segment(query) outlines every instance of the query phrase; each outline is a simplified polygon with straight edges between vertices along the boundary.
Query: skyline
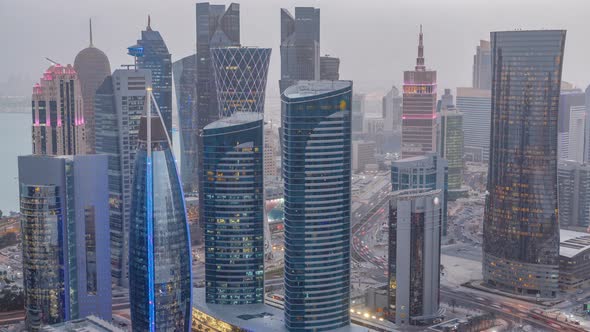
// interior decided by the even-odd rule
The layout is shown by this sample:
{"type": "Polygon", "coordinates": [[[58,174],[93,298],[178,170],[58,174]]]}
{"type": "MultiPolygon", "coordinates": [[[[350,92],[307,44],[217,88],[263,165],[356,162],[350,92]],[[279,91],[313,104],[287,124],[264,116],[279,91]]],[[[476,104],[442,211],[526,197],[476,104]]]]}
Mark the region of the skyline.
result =
{"type": "MultiPolygon", "coordinates": [[[[532,0],[519,1],[517,5],[504,0],[489,4],[478,1],[455,0],[441,4],[431,1],[430,6],[403,1],[393,4],[383,0],[344,4],[334,0],[320,2],[312,0],[275,2],[268,0],[240,0],[242,19],[241,25],[243,45],[274,48],[269,73],[269,82],[277,82],[280,76],[280,27],[279,16],[280,8],[292,8],[296,6],[321,6],[321,27],[322,53],[341,58],[341,79],[354,80],[358,92],[386,91],[393,84],[401,86],[403,70],[412,66],[415,58],[415,41],[421,23],[424,27],[425,51],[429,56],[428,67],[438,71],[440,89],[471,86],[472,57],[480,39],[489,40],[489,32],[519,29],[568,29],[568,35],[564,63],[564,80],[584,88],[590,83],[583,73],[590,72],[590,64],[585,59],[590,49],[585,40],[585,33],[590,30],[590,22],[586,22],[583,13],[590,11],[590,3],[580,0],[554,4],[549,1],[535,1],[536,9],[531,7],[532,0]],[[345,24],[359,18],[370,18],[371,24],[345,24]],[[501,11],[510,4],[510,11],[501,11]],[[498,22],[499,10],[503,19],[498,22]],[[458,4],[464,10],[456,11],[458,4]],[[261,18],[265,24],[258,24],[261,18]]],[[[109,0],[100,4],[79,4],[72,0],[58,0],[50,3],[40,2],[11,3],[0,1],[0,26],[6,31],[19,31],[20,43],[5,35],[0,37],[1,44],[13,46],[5,50],[4,60],[0,66],[0,77],[6,78],[12,75],[25,77],[33,83],[48,66],[44,55],[63,64],[72,63],[76,53],[88,45],[88,17],[93,19],[94,45],[105,52],[110,59],[112,70],[133,61],[126,53],[126,47],[138,39],[147,22],[147,15],[151,14],[153,27],[161,32],[175,61],[195,51],[195,24],[194,1],[178,1],[164,5],[152,0],[138,7],[139,1],[126,1],[122,4],[109,0]],[[42,30],[33,30],[24,25],[44,18],[57,16],[63,18],[59,24],[46,25],[42,30]],[[72,43],[55,47],[55,36],[67,36],[72,43]],[[65,6],[72,9],[66,13],[60,10],[65,6]]],[[[278,98],[278,84],[269,84],[269,98],[278,98]]],[[[216,4],[230,4],[219,0],[216,4]]]]}

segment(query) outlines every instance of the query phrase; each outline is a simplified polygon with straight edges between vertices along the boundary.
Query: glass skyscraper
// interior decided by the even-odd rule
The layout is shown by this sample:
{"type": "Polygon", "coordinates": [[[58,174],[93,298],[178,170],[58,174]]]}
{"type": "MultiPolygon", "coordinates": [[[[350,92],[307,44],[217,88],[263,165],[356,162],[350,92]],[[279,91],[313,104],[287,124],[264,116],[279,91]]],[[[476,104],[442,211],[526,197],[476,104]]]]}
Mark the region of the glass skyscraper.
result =
{"type": "Polygon", "coordinates": [[[226,117],[230,116],[235,112],[250,112],[263,113],[264,108],[266,84],[271,52],[270,48],[244,47],[226,47],[222,48],[211,48],[212,65],[214,70],[220,117],[226,117]]]}
{"type": "Polygon", "coordinates": [[[459,190],[461,188],[463,181],[463,146],[464,142],[463,131],[463,116],[456,107],[451,106],[451,107],[444,108],[440,114],[440,156],[448,161],[448,189],[451,191],[459,190]]]}
{"type": "Polygon", "coordinates": [[[133,331],[191,331],[191,254],[188,224],[181,185],[165,128],[159,117],[152,117],[149,122],[147,117],[142,117],[139,129],[139,145],[135,161],[132,207],[129,237],[129,284],[130,308],[133,331]]]}
{"type": "Polygon", "coordinates": [[[147,69],[151,70],[153,93],[161,112],[169,137],[172,137],[172,67],[171,56],[163,39],[159,31],[152,30],[150,19],[148,15],[148,24],[145,30],[141,32],[141,39],[137,41],[137,45],[143,48],[143,56],[137,57],[137,65],[138,69],[147,69]]]}
{"type": "Polygon", "coordinates": [[[96,315],[104,319],[111,320],[111,283],[109,245],[107,157],[102,155],[70,156],[33,156],[18,157],[23,264],[23,284],[25,291],[25,322],[27,331],[38,331],[42,325],[59,323],[92,315],[96,315]]]}
{"type": "Polygon", "coordinates": [[[564,48],[566,32],[562,30],[519,31],[491,32],[492,54],[492,120],[490,154],[483,236],[483,277],[486,284],[509,292],[527,296],[555,297],[558,291],[559,231],[557,216],[557,145],[558,109],[564,48]]]}
{"type": "Polygon", "coordinates": [[[221,119],[206,126],[203,133],[204,149],[204,186],[203,190],[205,230],[206,302],[217,304],[247,304],[264,303],[264,196],[263,173],[263,113],[236,112],[230,117],[221,119]]]}
{"type": "Polygon", "coordinates": [[[352,81],[301,81],[283,91],[282,103],[284,203],[285,247],[285,322],[288,331],[327,331],[349,325],[350,319],[350,285],[351,177],[351,115],[352,81]]]}

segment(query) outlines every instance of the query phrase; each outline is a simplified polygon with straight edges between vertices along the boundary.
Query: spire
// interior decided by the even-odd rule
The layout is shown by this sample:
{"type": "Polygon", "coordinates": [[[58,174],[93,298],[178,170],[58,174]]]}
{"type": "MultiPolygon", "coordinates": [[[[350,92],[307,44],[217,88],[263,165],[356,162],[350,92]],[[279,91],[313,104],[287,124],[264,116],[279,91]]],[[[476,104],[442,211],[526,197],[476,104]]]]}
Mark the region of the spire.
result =
{"type": "Polygon", "coordinates": [[[148,15],[148,22],[146,30],[149,31],[153,30],[151,28],[151,18],[149,14],[148,15]]]}
{"type": "Polygon", "coordinates": [[[416,60],[416,70],[418,71],[425,70],[424,48],[423,43],[423,38],[422,25],[420,25],[419,41],[418,50],[418,56],[416,60]]]}
{"type": "Polygon", "coordinates": [[[89,22],[89,31],[90,43],[89,47],[93,47],[93,42],[92,25],[92,21],[90,17],[89,22]]]}

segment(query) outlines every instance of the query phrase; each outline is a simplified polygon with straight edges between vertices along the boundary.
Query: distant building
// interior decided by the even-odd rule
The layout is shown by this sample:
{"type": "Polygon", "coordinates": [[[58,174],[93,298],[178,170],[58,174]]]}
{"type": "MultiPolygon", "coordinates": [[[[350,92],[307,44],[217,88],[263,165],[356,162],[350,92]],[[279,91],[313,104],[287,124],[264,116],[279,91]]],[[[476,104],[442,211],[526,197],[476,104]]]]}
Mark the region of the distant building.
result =
{"type": "Polygon", "coordinates": [[[33,122],[32,127],[33,155],[73,155],[86,153],[85,121],[83,111],[83,100],[82,91],[78,74],[70,64],[65,67],[59,64],[55,64],[45,71],[40,81],[33,87],[32,102],[32,116],[33,122]]]}
{"type": "Polygon", "coordinates": [[[43,325],[60,323],[94,314],[104,319],[111,320],[111,287],[109,241],[107,157],[102,155],[70,156],[33,156],[18,157],[23,255],[23,284],[25,291],[25,323],[28,331],[38,331],[43,325]]]}
{"type": "Polygon", "coordinates": [[[237,111],[227,118],[223,118],[206,126],[203,133],[205,177],[203,192],[204,206],[203,215],[205,222],[205,241],[206,299],[207,303],[230,305],[264,303],[264,255],[265,251],[264,230],[264,187],[263,164],[263,114],[254,112],[245,112],[237,111]]]}
{"type": "Polygon", "coordinates": [[[336,57],[332,57],[327,55],[320,57],[320,80],[339,80],[339,73],[340,59],[336,57]]]}
{"type": "Polygon", "coordinates": [[[163,118],[168,135],[172,138],[172,68],[171,55],[159,31],[153,30],[151,27],[150,17],[148,15],[148,24],[145,30],[141,31],[141,39],[137,41],[137,45],[143,48],[143,56],[137,57],[137,65],[138,69],[148,69],[151,71],[153,92],[163,118]]]}
{"type": "Polygon", "coordinates": [[[558,204],[559,209],[558,216],[560,227],[581,227],[586,228],[590,226],[590,165],[568,160],[559,160],[557,168],[558,204]]]}
{"type": "Polygon", "coordinates": [[[78,75],[81,85],[81,89],[83,100],[83,110],[85,126],[86,143],[87,147],[86,152],[90,154],[95,154],[95,125],[94,102],[95,93],[106,77],[110,75],[111,71],[109,61],[105,53],[93,45],[92,24],[90,20],[90,43],[88,47],[80,51],[76,56],[74,63],[74,68],[78,75]]]}
{"type": "Polygon", "coordinates": [[[114,283],[121,286],[128,287],[128,265],[129,231],[133,182],[134,163],[138,144],[139,125],[141,116],[146,114],[146,90],[151,84],[151,74],[150,70],[116,69],[112,76],[107,77],[96,93],[95,98],[96,126],[96,152],[107,155],[109,159],[109,209],[111,244],[111,271],[114,283]]]}
{"type": "Polygon", "coordinates": [[[583,162],[584,158],[584,145],[585,127],[586,123],[585,119],[586,113],[585,106],[575,106],[570,108],[570,116],[568,138],[568,150],[567,159],[576,161],[583,162]]]}
{"type": "Polygon", "coordinates": [[[420,27],[418,54],[416,61],[416,66],[413,71],[404,71],[402,129],[402,158],[421,156],[429,152],[435,152],[437,147],[437,121],[436,106],[437,102],[436,97],[436,71],[426,69],[424,55],[422,27],[420,27]]]}
{"type": "Polygon", "coordinates": [[[358,172],[364,172],[366,165],[376,165],[377,163],[375,157],[375,141],[354,141],[352,144],[352,167],[353,171],[358,172]]]}
{"type": "Polygon", "coordinates": [[[365,106],[365,100],[366,96],[364,94],[354,93],[352,100],[352,132],[359,133],[363,132],[364,125],[365,111],[366,113],[365,106]]]}
{"type": "Polygon", "coordinates": [[[566,30],[517,30],[491,33],[493,79],[492,86],[493,111],[489,166],[483,228],[483,279],[488,286],[523,296],[554,298],[558,292],[559,243],[557,165],[558,107],[566,30]]]}
{"type": "Polygon", "coordinates": [[[225,47],[221,48],[213,48],[210,50],[216,85],[216,93],[218,100],[220,118],[230,116],[236,112],[247,112],[264,113],[264,108],[266,85],[271,52],[271,48],[245,47],[225,47]]]}
{"type": "Polygon", "coordinates": [[[456,105],[463,115],[464,149],[471,151],[476,149],[482,151],[483,155],[482,157],[484,162],[487,162],[489,158],[491,123],[491,90],[485,90],[470,88],[457,88],[456,105]]]}
{"type": "Polygon", "coordinates": [[[560,230],[559,261],[559,288],[564,291],[584,290],[590,286],[590,233],[578,232],[566,230],[560,230]]]}
{"type": "Polygon", "coordinates": [[[195,192],[198,187],[198,172],[197,168],[198,152],[197,140],[199,136],[198,117],[196,106],[197,93],[196,89],[197,71],[197,54],[192,54],[174,62],[172,67],[178,112],[180,147],[180,166],[181,180],[183,184],[183,189],[185,193],[195,192]]]}
{"type": "Polygon", "coordinates": [[[447,233],[447,208],[448,186],[448,163],[445,159],[441,158],[435,153],[430,153],[423,156],[401,159],[393,161],[391,167],[391,175],[392,191],[412,189],[420,189],[441,190],[442,208],[442,233],[445,237],[447,233]]]}
{"type": "Polygon", "coordinates": [[[442,213],[442,203],[443,199],[441,190],[417,189],[396,191],[391,194],[389,212],[389,300],[388,315],[390,320],[398,325],[422,325],[430,323],[442,315],[439,311],[441,235],[442,213]]]}
{"type": "Polygon", "coordinates": [[[590,163],[590,85],[586,88],[585,95],[585,103],[586,115],[585,132],[584,157],[584,162],[586,163],[590,163]]]}
{"type": "Polygon", "coordinates": [[[402,121],[402,97],[400,94],[398,89],[394,86],[393,86],[382,99],[382,116],[384,123],[384,131],[401,131],[402,121]]]}
{"type": "MultiPolygon", "coordinates": [[[[560,95],[558,113],[558,155],[559,159],[575,159],[569,157],[570,149],[569,151],[570,137],[570,121],[572,117],[579,118],[578,114],[572,114],[572,110],[585,110],[585,93],[579,89],[576,89],[572,87],[565,86],[562,84],[560,91],[560,95]]],[[[574,124],[574,128],[579,128],[579,125],[574,124]]],[[[575,136],[574,134],[574,141],[578,141],[575,136]]],[[[586,124],[584,120],[584,129],[586,124]]],[[[578,161],[583,162],[583,159],[578,161]]]]}
{"type": "Polygon", "coordinates": [[[441,112],[443,110],[447,108],[449,108],[455,105],[454,101],[454,97],[451,92],[451,89],[444,89],[444,94],[442,95],[441,96],[439,101],[437,105],[437,112],[441,112]]]}
{"type": "Polygon", "coordinates": [[[281,8],[281,42],[280,46],[281,60],[281,77],[279,84],[281,93],[290,86],[295,84],[299,80],[320,80],[320,9],[311,7],[295,7],[295,17],[287,9],[281,8]]]}
{"type": "Polygon", "coordinates": [[[481,45],[477,46],[476,53],[474,56],[473,71],[473,79],[472,88],[479,89],[490,90],[492,81],[492,73],[491,69],[492,67],[490,42],[485,40],[480,40],[480,44],[481,45]]]}
{"type": "Polygon", "coordinates": [[[101,319],[95,316],[90,316],[80,319],[73,320],[63,323],[43,327],[40,331],[45,332],[110,332],[124,332],[124,330],[117,327],[113,324],[109,323],[110,319],[101,319]]]}
{"type": "Polygon", "coordinates": [[[348,326],[350,322],[350,268],[351,196],[351,115],[352,81],[301,81],[296,85],[289,87],[281,96],[284,111],[283,118],[283,145],[288,148],[283,149],[285,232],[285,325],[289,331],[322,330],[326,331],[348,326]]]}
{"type": "Polygon", "coordinates": [[[143,116],[140,121],[137,152],[135,162],[129,237],[129,293],[131,318],[133,331],[191,331],[192,268],[189,230],[180,180],[165,127],[160,117],[149,117],[143,116]]]}
{"type": "Polygon", "coordinates": [[[268,124],[270,125],[265,125],[264,132],[264,175],[265,179],[273,179],[278,177],[279,175],[276,162],[276,154],[275,152],[276,148],[275,139],[276,139],[272,125],[272,123],[268,124]]]}
{"type": "MultiPolygon", "coordinates": [[[[443,109],[440,116],[440,156],[448,161],[448,186],[449,192],[455,192],[461,189],[463,181],[463,157],[464,153],[463,148],[464,141],[463,132],[463,115],[457,108],[450,106],[443,109]]],[[[456,197],[449,197],[450,200],[456,197]]]]}

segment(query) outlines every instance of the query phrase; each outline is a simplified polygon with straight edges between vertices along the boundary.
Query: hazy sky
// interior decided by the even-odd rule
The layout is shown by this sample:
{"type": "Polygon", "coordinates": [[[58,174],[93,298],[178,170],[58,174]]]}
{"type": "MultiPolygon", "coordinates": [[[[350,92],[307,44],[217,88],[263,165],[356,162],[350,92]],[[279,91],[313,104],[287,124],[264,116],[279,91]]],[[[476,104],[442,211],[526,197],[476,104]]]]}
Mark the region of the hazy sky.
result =
{"type": "MultiPolygon", "coordinates": [[[[321,52],[341,58],[341,78],[354,80],[356,91],[379,94],[392,84],[400,85],[403,70],[411,69],[415,64],[419,23],[424,25],[426,67],[438,70],[439,90],[471,85],[472,56],[480,39],[489,39],[489,31],[521,29],[568,29],[567,36],[563,79],[585,88],[590,82],[590,0],[308,0],[241,0],[241,40],[243,45],[269,47],[273,49],[268,88],[269,96],[276,96],[280,71],[279,51],[280,37],[280,22],[279,9],[283,7],[291,9],[296,6],[313,6],[321,8],[321,52]]],[[[126,53],[126,47],[134,44],[145,27],[148,13],[152,18],[152,28],[161,32],[175,60],[195,52],[195,0],[0,0],[0,82],[4,82],[8,75],[26,75],[34,83],[49,65],[42,57],[46,56],[64,64],[72,63],[77,52],[88,45],[88,18],[93,17],[94,44],[108,55],[112,69],[133,61],[126,53]]]]}

